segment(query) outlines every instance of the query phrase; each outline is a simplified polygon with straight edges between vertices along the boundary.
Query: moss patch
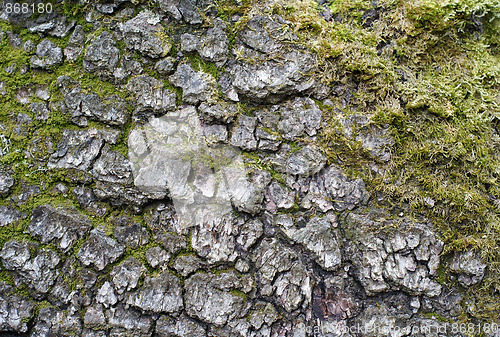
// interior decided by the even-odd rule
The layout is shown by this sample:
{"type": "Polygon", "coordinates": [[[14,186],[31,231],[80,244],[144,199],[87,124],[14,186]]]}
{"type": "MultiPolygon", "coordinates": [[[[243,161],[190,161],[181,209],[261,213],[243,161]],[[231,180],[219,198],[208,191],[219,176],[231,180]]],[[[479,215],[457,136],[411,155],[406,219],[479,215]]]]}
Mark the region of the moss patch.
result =
{"type": "Polygon", "coordinates": [[[364,178],[373,194],[385,199],[384,206],[410,212],[412,216],[430,218],[443,234],[446,252],[472,248],[480,252],[489,265],[489,272],[483,284],[467,290],[475,303],[478,317],[498,318],[500,305],[500,220],[498,216],[500,201],[500,139],[498,135],[500,118],[500,56],[498,48],[500,33],[500,6],[497,0],[478,1],[464,0],[449,2],[430,0],[415,2],[388,0],[375,3],[359,0],[341,0],[333,2],[329,9],[334,19],[327,23],[319,14],[326,9],[311,0],[277,1],[267,14],[279,14],[290,22],[287,27],[298,36],[300,42],[318,55],[318,70],[316,76],[320,81],[343,88],[339,96],[332,96],[333,107],[323,107],[328,125],[319,138],[331,162],[342,166],[349,174],[364,178]],[[392,159],[388,164],[378,163],[383,173],[374,173],[368,164],[375,161],[358,143],[345,137],[340,131],[334,107],[340,109],[346,114],[354,113],[369,116],[375,123],[388,125],[395,142],[392,151],[392,159]]]}

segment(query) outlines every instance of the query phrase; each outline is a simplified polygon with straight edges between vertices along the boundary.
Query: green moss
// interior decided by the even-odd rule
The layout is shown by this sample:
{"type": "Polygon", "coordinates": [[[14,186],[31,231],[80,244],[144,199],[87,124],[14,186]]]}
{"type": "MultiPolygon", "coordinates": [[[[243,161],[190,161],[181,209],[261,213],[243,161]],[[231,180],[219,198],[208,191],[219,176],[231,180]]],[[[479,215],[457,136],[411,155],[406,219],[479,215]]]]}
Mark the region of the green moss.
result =
{"type": "Polygon", "coordinates": [[[28,324],[31,320],[33,318],[29,317],[25,317],[21,318],[21,323],[24,324],[28,324]]]}
{"type": "Polygon", "coordinates": [[[0,271],[0,282],[4,282],[8,284],[13,286],[15,285],[14,280],[12,274],[8,271],[3,269],[3,270],[0,271]]]}
{"type": "Polygon", "coordinates": [[[90,32],[93,28],[92,24],[87,22],[85,19],[85,14],[88,10],[87,5],[83,5],[74,1],[66,0],[67,1],[58,2],[54,7],[56,11],[64,15],[70,20],[75,20],[77,24],[82,25],[85,32],[90,32]]]}
{"type": "MultiPolygon", "coordinates": [[[[116,144],[110,146],[111,150],[117,151],[118,152],[123,155],[123,156],[128,157],[128,137],[131,130],[135,127],[135,123],[134,123],[130,120],[129,120],[126,125],[122,127],[122,131],[118,140],[116,144]]],[[[129,112],[132,114],[132,111],[129,112]]]]}
{"type": "Polygon", "coordinates": [[[80,68],[75,68],[74,65],[66,64],[59,68],[58,67],[57,75],[67,75],[79,82],[81,87],[83,91],[87,93],[94,92],[98,94],[102,97],[106,96],[117,95],[123,99],[127,98],[129,94],[124,91],[119,89],[109,82],[103,81],[97,77],[90,73],[84,71],[80,68]]]}
{"type": "Polygon", "coordinates": [[[444,262],[443,264],[443,259],[441,259],[441,262],[436,272],[437,274],[437,276],[435,278],[436,281],[442,285],[450,284],[449,283],[448,274],[444,262]]]}
{"type": "Polygon", "coordinates": [[[445,323],[456,323],[451,320],[437,313],[431,312],[433,313],[422,313],[423,316],[428,318],[432,320],[437,320],[438,322],[445,323]]]}
{"type": "Polygon", "coordinates": [[[187,57],[190,61],[191,65],[195,71],[202,71],[213,76],[215,79],[219,79],[220,72],[215,63],[207,61],[205,61],[197,54],[188,54],[187,57]]]}
{"type": "Polygon", "coordinates": [[[272,178],[281,184],[285,184],[285,174],[283,173],[277,172],[274,168],[272,164],[266,163],[263,162],[258,152],[241,151],[241,153],[245,159],[245,163],[250,171],[254,168],[266,171],[270,173],[272,178]]]}
{"type": "MultiPolygon", "coordinates": [[[[498,0],[444,2],[433,0],[410,2],[387,0],[377,2],[378,19],[367,25],[365,13],[374,9],[372,2],[360,0],[339,0],[332,3],[330,9],[334,16],[342,19],[325,22],[319,15],[315,1],[277,1],[270,12],[281,15],[290,22],[289,29],[296,33],[301,43],[317,53],[319,62],[316,76],[321,82],[351,88],[352,98],[347,106],[343,106],[340,98],[332,97],[335,107],[344,111],[369,116],[375,123],[388,125],[395,142],[390,163],[382,166],[385,173],[378,175],[370,169],[373,158],[359,143],[344,136],[334,109],[322,105],[328,125],[318,137],[331,162],[339,165],[350,175],[364,178],[371,193],[384,198],[384,205],[398,213],[408,205],[413,216],[430,218],[442,233],[446,251],[476,249],[488,263],[490,272],[482,286],[472,287],[470,296],[477,304],[477,317],[498,317],[500,302],[496,294],[500,289],[500,220],[496,204],[500,198],[499,170],[500,164],[500,140],[497,134],[500,111],[498,105],[498,93],[500,89],[500,56],[498,51],[500,6],[498,0]],[[426,198],[432,198],[435,203],[434,208],[427,205],[426,198]],[[480,31],[479,20],[484,30],[480,31]],[[494,304],[486,305],[487,300],[494,304]]],[[[448,270],[442,269],[439,278],[441,282],[447,283],[448,270]]]]}
{"type": "Polygon", "coordinates": [[[15,292],[20,295],[26,297],[30,298],[30,292],[27,286],[23,283],[15,287],[15,292]]]}
{"type": "Polygon", "coordinates": [[[108,266],[110,270],[115,266],[118,265],[127,259],[133,257],[140,261],[144,266],[150,275],[157,273],[157,270],[151,267],[147,261],[146,256],[146,251],[153,247],[157,247],[159,245],[151,239],[149,243],[138,248],[134,248],[127,246],[125,254],[117,261],[110,266],[108,266]]]}
{"type": "Polygon", "coordinates": [[[181,105],[182,103],[182,89],[173,85],[168,81],[167,80],[163,80],[164,86],[165,88],[170,90],[176,94],[176,103],[177,105],[181,105]]]}
{"type": "Polygon", "coordinates": [[[189,231],[188,235],[187,233],[186,241],[187,245],[185,250],[182,250],[178,253],[181,254],[183,253],[181,252],[186,252],[191,253],[195,252],[194,248],[192,246],[192,238],[193,232],[191,231],[189,231]]]}
{"type": "MultiPolygon", "coordinates": [[[[69,278],[71,277],[64,276],[64,280],[68,286],[71,292],[72,291],[77,291],[80,287],[82,284],[81,285],[81,280],[77,277],[69,278]]],[[[75,268],[76,272],[77,271],[81,268],[75,268]]]]}
{"type": "Polygon", "coordinates": [[[246,294],[240,290],[238,289],[232,289],[231,288],[230,293],[237,296],[241,298],[245,301],[249,300],[248,299],[248,298],[247,294],[246,294]]]}
{"type": "Polygon", "coordinates": [[[10,226],[5,226],[0,228],[0,247],[3,247],[4,244],[9,241],[13,239],[15,239],[19,241],[32,241],[32,239],[29,235],[24,233],[23,226],[20,224],[14,227],[10,226]]]}
{"type": "Polygon", "coordinates": [[[163,52],[162,57],[167,56],[169,53],[173,44],[170,36],[167,31],[163,26],[159,31],[154,34],[160,39],[160,40],[163,46],[163,52]]]}
{"type": "Polygon", "coordinates": [[[238,14],[242,15],[248,12],[252,7],[256,1],[252,0],[247,0],[239,1],[239,6],[232,0],[223,0],[221,1],[217,1],[216,6],[217,4],[217,17],[221,18],[227,21],[229,21],[233,15],[238,14]]]}

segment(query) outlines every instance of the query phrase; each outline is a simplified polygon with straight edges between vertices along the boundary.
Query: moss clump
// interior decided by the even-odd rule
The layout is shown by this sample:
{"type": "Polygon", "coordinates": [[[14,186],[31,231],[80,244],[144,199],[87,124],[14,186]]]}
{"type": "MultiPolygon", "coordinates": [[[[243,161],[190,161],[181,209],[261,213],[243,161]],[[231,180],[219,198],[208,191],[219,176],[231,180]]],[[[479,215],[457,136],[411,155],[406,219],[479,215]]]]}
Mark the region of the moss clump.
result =
{"type": "Polygon", "coordinates": [[[187,56],[191,64],[191,65],[195,71],[202,71],[213,76],[215,79],[219,79],[220,72],[215,63],[207,61],[205,61],[197,54],[189,54],[187,56]]]}
{"type": "Polygon", "coordinates": [[[4,282],[12,286],[14,286],[15,285],[14,280],[12,275],[9,271],[5,270],[1,270],[0,273],[0,282],[4,282]]]}
{"type": "Polygon", "coordinates": [[[48,300],[45,300],[38,302],[35,308],[34,309],[34,317],[37,317],[41,309],[46,308],[51,306],[50,302],[46,301],[48,300]]]}
{"type": "MultiPolygon", "coordinates": [[[[123,155],[124,157],[128,157],[128,136],[130,132],[135,126],[136,124],[130,120],[122,127],[122,131],[118,140],[116,144],[110,146],[111,150],[116,151],[123,155]]],[[[129,106],[131,110],[132,110],[132,106],[129,106]]],[[[130,114],[132,114],[132,111],[130,111],[129,110],[130,114]]]]}
{"type": "Polygon", "coordinates": [[[232,289],[231,288],[230,293],[241,298],[245,301],[249,300],[248,299],[248,298],[247,294],[246,294],[240,290],[238,289],[232,289]]]}
{"type": "Polygon", "coordinates": [[[164,56],[168,55],[172,46],[172,42],[170,37],[165,28],[162,27],[162,28],[155,33],[155,37],[156,36],[160,39],[163,46],[164,51],[162,56],[164,56]]]}
{"type": "Polygon", "coordinates": [[[289,23],[286,28],[297,34],[300,42],[318,55],[318,70],[315,76],[324,83],[342,87],[342,93],[332,97],[333,107],[325,109],[325,118],[330,124],[319,137],[331,161],[341,166],[349,174],[364,178],[373,193],[385,200],[385,206],[397,211],[406,210],[416,217],[425,216],[438,226],[446,243],[445,252],[472,248],[480,252],[489,265],[489,271],[482,285],[471,288],[468,293],[476,304],[478,318],[497,317],[500,312],[500,219],[498,215],[500,201],[500,139],[498,134],[500,117],[500,56],[498,48],[500,33],[500,6],[498,0],[458,0],[453,2],[433,0],[413,2],[394,0],[385,0],[374,3],[362,0],[339,0],[332,3],[329,9],[334,20],[327,22],[318,14],[325,9],[312,0],[274,1],[274,7],[254,9],[245,14],[249,18],[257,10],[284,17],[289,23]],[[377,163],[383,173],[376,173],[370,169],[374,160],[358,143],[345,137],[339,128],[335,108],[342,110],[344,114],[354,113],[368,116],[375,123],[388,125],[395,142],[392,151],[392,159],[388,164],[377,163]]]}
{"type": "Polygon", "coordinates": [[[437,313],[423,313],[423,316],[428,318],[432,320],[437,320],[438,322],[445,323],[454,323],[454,322],[441,315],[437,313]]]}

